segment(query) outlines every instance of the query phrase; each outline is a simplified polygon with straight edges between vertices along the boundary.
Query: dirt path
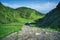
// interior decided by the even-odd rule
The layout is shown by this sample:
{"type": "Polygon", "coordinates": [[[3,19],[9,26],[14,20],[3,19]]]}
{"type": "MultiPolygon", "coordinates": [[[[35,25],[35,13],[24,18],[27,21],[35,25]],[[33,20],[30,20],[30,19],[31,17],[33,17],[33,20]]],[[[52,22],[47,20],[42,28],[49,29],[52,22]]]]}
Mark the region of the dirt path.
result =
{"type": "Polygon", "coordinates": [[[1,40],[60,40],[60,32],[53,31],[49,31],[44,29],[36,28],[37,27],[32,28],[28,26],[23,26],[22,30],[17,33],[18,32],[13,33],[8,36],[7,36],[1,40]]]}

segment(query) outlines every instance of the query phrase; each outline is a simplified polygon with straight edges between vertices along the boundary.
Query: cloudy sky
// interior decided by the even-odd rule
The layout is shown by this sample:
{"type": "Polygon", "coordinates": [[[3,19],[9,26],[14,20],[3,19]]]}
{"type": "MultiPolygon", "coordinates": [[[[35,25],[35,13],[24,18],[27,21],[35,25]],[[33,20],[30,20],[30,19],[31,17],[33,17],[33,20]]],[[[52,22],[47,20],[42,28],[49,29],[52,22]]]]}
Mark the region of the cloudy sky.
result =
{"type": "Polygon", "coordinates": [[[48,12],[54,8],[55,8],[59,1],[60,0],[0,0],[0,2],[1,2],[6,6],[8,6],[12,8],[24,7],[28,7],[36,10],[43,13],[47,13],[48,12]]]}

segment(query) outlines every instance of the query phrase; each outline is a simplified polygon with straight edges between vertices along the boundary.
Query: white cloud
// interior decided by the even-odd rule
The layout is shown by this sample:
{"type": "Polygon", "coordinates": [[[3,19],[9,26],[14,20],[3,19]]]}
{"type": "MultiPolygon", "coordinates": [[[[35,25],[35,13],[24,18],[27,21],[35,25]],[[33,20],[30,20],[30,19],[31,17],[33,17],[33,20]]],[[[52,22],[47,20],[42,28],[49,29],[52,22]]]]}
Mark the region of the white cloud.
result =
{"type": "Polygon", "coordinates": [[[15,4],[3,3],[4,5],[12,8],[17,8],[21,6],[16,4],[15,4]]]}
{"type": "Polygon", "coordinates": [[[47,3],[40,4],[36,4],[32,6],[31,7],[38,10],[49,10],[55,8],[56,4],[54,3],[47,2],[47,3]]]}
{"type": "Polygon", "coordinates": [[[47,13],[48,12],[56,7],[57,3],[54,3],[49,2],[45,3],[39,4],[34,4],[36,5],[31,7],[39,11],[47,13]]]}
{"type": "Polygon", "coordinates": [[[15,4],[3,3],[4,5],[14,8],[22,7],[23,6],[35,9],[42,12],[45,11],[47,12],[54,8],[55,8],[56,4],[57,3],[45,2],[47,3],[35,4],[15,4]]]}

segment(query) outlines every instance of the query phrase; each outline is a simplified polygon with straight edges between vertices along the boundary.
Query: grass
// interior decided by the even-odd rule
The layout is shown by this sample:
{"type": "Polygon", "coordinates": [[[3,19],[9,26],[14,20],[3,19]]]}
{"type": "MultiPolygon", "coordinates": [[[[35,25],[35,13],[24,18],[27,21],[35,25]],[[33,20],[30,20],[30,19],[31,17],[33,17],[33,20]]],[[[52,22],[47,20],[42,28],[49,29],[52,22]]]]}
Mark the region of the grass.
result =
{"type": "MultiPolygon", "coordinates": [[[[11,23],[9,24],[0,24],[0,38],[2,38],[14,32],[18,32],[20,29],[21,31],[21,29],[24,24],[18,23],[11,23]]],[[[55,28],[45,27],[47,28],[37,27],[39,28],[48,30],[59,31],[60,33],[60,29],[59,28],[55,28]]],[[[38,26],[32,25],[30,26],[32,27],[36,27],[38,26]]]]}
{"type": "Polygon", "coordinates": [[[34,21],[30,19],[26,20],[28,19],[24,19],[20,18],[19,20],[21,20],[17,23],[18,22],[14,23],[4,24],[0,24],[0,38],[2,38],[12,33],[17,31],[18,33],[19,29],[20,31],[22,27],[25,23],[29,22],[33,22],[34,21]]]}
{"type": "Polygon", "coordinates": [[[60,32],[60,28],[56,28],[48,27],[40,27],[33,25],[31,25],[31,27],[35,27],[48,30],[56,31],[60,32]]]}
{"type": "Polygon", "coordinates": [[[0,27],[0,38],[2,38],[14,32],[16,32],[20,30],[21,30],[22,26],[23,25],[17,25],[17,22],[16,24],[12,23],[13,24],[8,24],[4,25],[6,24],[1,24],[0,27]]]}

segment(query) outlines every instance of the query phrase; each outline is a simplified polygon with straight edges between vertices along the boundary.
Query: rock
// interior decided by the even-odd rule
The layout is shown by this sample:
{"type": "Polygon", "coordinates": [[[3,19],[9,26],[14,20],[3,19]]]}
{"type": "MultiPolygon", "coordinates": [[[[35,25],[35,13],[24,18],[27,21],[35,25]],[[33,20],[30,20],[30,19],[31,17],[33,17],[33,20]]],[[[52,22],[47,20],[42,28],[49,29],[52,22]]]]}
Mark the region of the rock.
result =
{"type": "Polygon", "coordinates": [[[17,35],[17,33],[14,33],[2,39],[3,40],[60,40],[60,32],[53,31],[42,29],[34,27],[32,28],[27,26],[23,26],[21,31],[19,31],[17,35]]]}

